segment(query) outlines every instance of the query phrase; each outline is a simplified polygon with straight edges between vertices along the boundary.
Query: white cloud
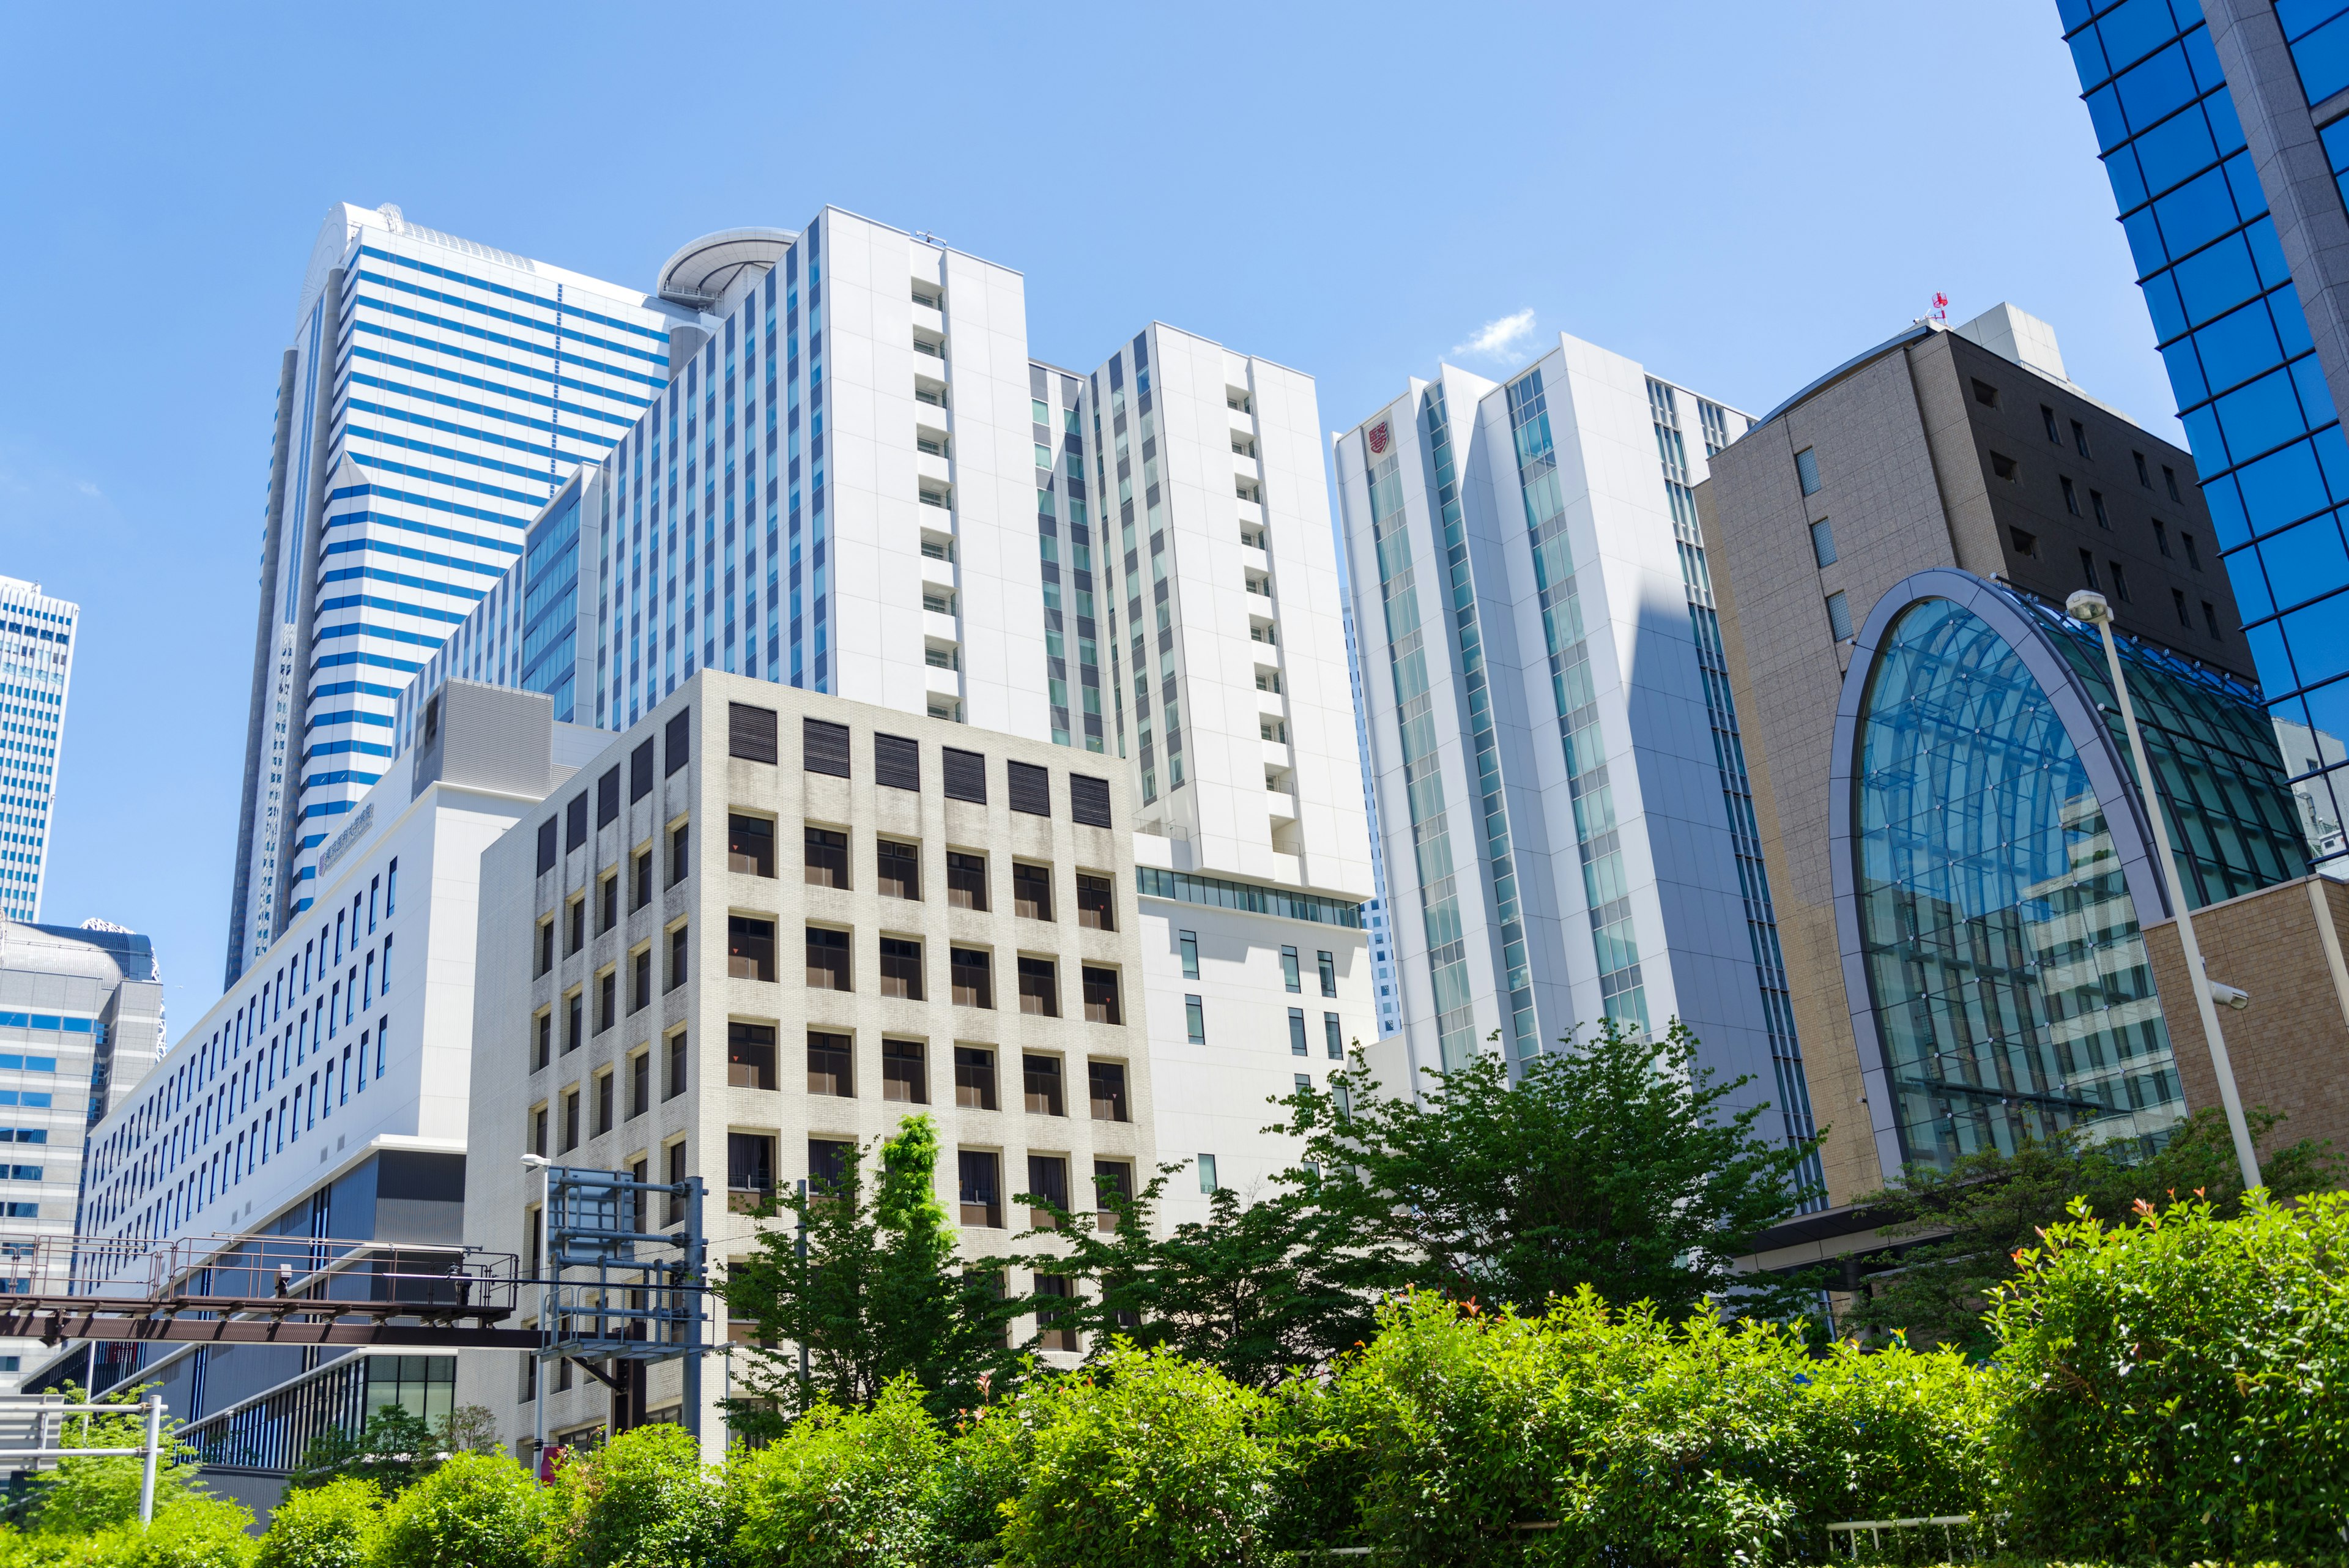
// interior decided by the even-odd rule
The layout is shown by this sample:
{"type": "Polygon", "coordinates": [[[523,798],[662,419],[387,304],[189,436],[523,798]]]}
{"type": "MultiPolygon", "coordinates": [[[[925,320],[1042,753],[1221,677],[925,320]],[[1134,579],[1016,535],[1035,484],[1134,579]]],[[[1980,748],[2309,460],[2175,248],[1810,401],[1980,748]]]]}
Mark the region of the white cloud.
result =
{"type": "Polygon", "coordinates": [[[1524,344],[1532,337],[1535,317],[1534,309],[1528,308],[1486,323],[1465,342],[1455,346],[1450,352],[1458,356],[1501,359],[1513,364],[1525,358],[1524,344]]]}
{"type": "Polygon", "coordinates": [[[101,497],[99,487],[93,482],[84,480],[77,483],[77,489],[85,495],[94,498],[101,497]]]}

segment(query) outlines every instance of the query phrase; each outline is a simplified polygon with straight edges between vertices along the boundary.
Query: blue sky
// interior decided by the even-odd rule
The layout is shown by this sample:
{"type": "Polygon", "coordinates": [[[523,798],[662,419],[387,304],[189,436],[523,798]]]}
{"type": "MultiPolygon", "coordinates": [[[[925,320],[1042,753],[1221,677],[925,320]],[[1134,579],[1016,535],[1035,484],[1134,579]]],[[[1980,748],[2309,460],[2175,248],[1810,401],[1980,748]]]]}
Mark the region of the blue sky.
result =
{"type": "Polygon", "coordinates": [[[829,201],[1025,271],[1032,352],[1082,368],[1154,317],[1315,374],[1326,426],[1344,426],[1442,358],[1494,373],[1533,335],[1568,330],[1754,412],[1950,296],[1953,320],[2007,298],[2054,323],[2074,379],[2175,440],[2169,398],[2050,0],[1553,5],[934,6],[913,0],[891,7],[309,6],[300,8],[27,6],[11,12],[9,89],[0,102],[0,296],[16,300],[0,389],[0,568],[85,605],[44,918],[67,924],[98,914],[154,935],[177,1033],[218,995],[242,762],[272,397],[309,246],[328,202],[398,203],[412,221],[607,278],[647,285],[662,258],[697,233],[748,223],[795,226],[829,201]]]}

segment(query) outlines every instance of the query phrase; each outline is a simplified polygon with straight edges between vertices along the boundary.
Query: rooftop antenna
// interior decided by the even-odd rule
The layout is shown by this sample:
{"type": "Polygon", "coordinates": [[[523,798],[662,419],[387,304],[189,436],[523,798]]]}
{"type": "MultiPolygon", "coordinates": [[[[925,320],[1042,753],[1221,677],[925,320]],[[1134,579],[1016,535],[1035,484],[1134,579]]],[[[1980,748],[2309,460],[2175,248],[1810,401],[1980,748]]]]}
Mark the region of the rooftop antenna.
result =
{"type": "Polygon", "coordinates": [[[1946,323],[1948,319],[1948,311],[1949,300],[1945,292],[1936,291],[1931,297],[1928,319],[1946,323]]]}

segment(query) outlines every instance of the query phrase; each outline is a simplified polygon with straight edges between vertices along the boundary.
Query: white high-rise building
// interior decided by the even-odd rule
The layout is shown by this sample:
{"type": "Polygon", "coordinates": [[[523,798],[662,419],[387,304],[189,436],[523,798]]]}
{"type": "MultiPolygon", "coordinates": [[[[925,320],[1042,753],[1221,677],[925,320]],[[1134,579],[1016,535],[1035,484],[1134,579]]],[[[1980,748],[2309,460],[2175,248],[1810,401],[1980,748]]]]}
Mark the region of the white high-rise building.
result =
{"type": "Polygon", "coordinates": [[[397,209],[336,205],[322,225],[301,290],[293,341],[282,356],[262,554],[253,683],[226,968],[230,985],[315,898],[317,854],[389,763],[392,705],[413,674],[505,573],[521,549],[523,530],[576,464],[601,457],[667,380],[671,327],[692,317],[688,307],[408,223],[397,209]]]}
{"type": "Polygon", "coordinates": [[[1362,652],[1361,659],[1408,1053],[1415,1066],[1453,1066],[1495,1034],[1519,1059],[1602,1017],[1655,1031],[1682,1020],[1723,1078],[1752,1075],[1739,1104],[1774,1104],[1790,1139],[1812,1130],[1799,1054],[1692,493],[1710,456],[1746,429],[1745,415],[1648,375],[1633,361],[1561,334],[1555,348],[1502,385],[1447,366],[1338,439],[1335,456],[1362,652]]]}
{"type": "Polygon", "coordinates": [[[47,596],[37,583],[0,576],[0,917],[29,923],[39,919],[57,766],[71,675],[73,645],[80,612],[77,603],[47,596]]]}

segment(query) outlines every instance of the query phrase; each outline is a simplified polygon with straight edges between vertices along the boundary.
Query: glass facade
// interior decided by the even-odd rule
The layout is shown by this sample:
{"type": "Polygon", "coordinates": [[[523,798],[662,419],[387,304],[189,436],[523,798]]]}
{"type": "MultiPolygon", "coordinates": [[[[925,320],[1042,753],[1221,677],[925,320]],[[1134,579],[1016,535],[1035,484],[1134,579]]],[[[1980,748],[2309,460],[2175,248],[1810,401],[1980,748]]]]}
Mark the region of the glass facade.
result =
{"type": "MultiPolygon", "coordinates": [[[[2007,637],[1950,598],[1924,597],[1897,614],[1858,680],[1866,680],[1852,768],[1853,877],[1862,958],[1903,1161],[1947,1165],[1958,1156],[2076,1127],[2153,1148],[2186,1113],[2172,1051],[2119,848],[2087,770],[2052,700],[2007,637]]],[[[2297,818],[2255,694],[2156,649],[2124,643],[2124,665],[2191,902],[2201,906],[2300,875],[2305,870],[2297,818]]],[[[2097,638],[2056,612],[2008,595],[2013,612],[2045,636],[2085,705],[2106,719],[2117,768],[2127,755],[2097,638]]]]}
{"type": "MultiPolygon", "coordinates": [[[[2340,508],[2349,502],[2349,451],[2218,59],[2195,0],[2057,0],[2074,59],[2272,716],[2281,723],[2339,736],[2349,727],[2349,559],[2340,508]]],[[[2349,76],[2349,25],[2326,0],[2282,0],[2275,8],[2310,104],[2333,95],[2349,76]]],[[[2311,824],[2341,822],[2335,789],[2346,788],[2337,748],[2295,748],[2303,809],[2311,824]]],[[[2336,169],[2349,165],[2349,131],[2334,126],[2323,138],[2336,169]]],[[[2328,845],[2319,853],[2341,852],[2337,830],[2328,845]]]]}
{"type": "Polygon", "coordinates": [[[1053,742],[1099,753],[1106,752],[1102,665],[1104,619],[1110,624],[1106,640],[1114,642],[1113,602],[1097,602],[1096,570],[1081,411],[1082,381],[1041,365],[1030,365],[1033,443],[1035,447],[1040,570],[1045,609],[1048,708],[1053,742]]]}

